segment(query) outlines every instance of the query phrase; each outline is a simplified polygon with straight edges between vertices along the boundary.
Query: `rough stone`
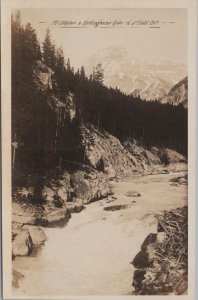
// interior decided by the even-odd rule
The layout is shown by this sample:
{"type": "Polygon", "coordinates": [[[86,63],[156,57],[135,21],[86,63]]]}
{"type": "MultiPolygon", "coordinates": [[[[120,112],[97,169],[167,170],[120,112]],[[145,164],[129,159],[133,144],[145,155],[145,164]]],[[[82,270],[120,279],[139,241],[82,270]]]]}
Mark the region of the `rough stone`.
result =
{"type": "Polygon", "coordinates": [[[80,213],[78,212],[82,211],[83,207],[83,201],[80,199],[78,199],[73,202],[67,202],[66,205],[68,210],[72,213],[80,213]]]}
{"type": "Polygon", "coordinates": [[[156,242],[160,243],[164,243],[164,242],[167,238],[167,234],[164,232],[158,232],[156,238],[156,242]]]}
{"type": "Polygon", "coordinates": [[[63,221],[67,222],[71,216],[70,211],[65,207],[61,208],[53,208],[53,210],[46,212],[44,212],[44,213],[41,220],[41,225],[46,226],[55,225],[56,222],[58,226],[59,221],[60,222],[63,221]]]}
{"type": "Polygon", "coordinates": [[[125,195],[125,196],[130,197],[140,197],[141,195],[141,194],[135,191],[128,191],[125,195]]]}
{"type": "Polygon", "coordinates": [[[135,270],[134,273],[133,281],[132,285],[138,290],[140,289],[142,285],[142,280],[143,282],[146,271],[142,270],[135,270]]]}
{"type": "Polygon", "coordinates": [[[163,149],[163,151],[161,151],[160,155],[161,159],[165,164],[176,163],[182,162],[186,162],[186,157],[179,153],[174,150],[168,148],[164,148],[166,149],[163,149]]]}
{"type": "Polygon", "coordinates": [[[135,257],[132,263],[133,263],[134,267],[137,268],[142,269],[140,268],[145,268],[149,267],[152,261],[151,257],[150,257],[148,252],[144,250],[141,250],[135,257]]]}
{"type": "Polygon", "coordinates": [[[26,224],[33,225],[37,223],[38,215],[36,211],[36,209],[30,210],[32,209],[28,209],[28,211],[24,206],[23,208],[22,204],[17,203],[13,202],[12,205],[12,222],[20,224],[26,224]]]}
{"type": "Polygon", "coordinates": [[[43,90],[45,90],[49,88],[52,89],[52,76],[54,72],[40,61],[37,61],[34,66],[33,72],[34,71],[35,82],[37,85],[37,87],[43,90]]]}
{"type": "Polygon", "coordinates": [[[45,242],[46,238],[44,232],[40,227],[34,226],[25,225],[24,227],[23,225],[23,228],[28,230],[29,233],[32,240],[32,243],[35,245],[41,244],[45,242]]]}
{"type": "Polygon", "coordinates": [[[157,238],[157,234],[151,233],[145,238],[145,239],[141,246],[141,250],[146,250],[148,245],[153,243],[156,242],[157,238]]]}
{"type": "Polygon", "coordinates": [[[88,164],[99,171],[103,172],[110,178],[114,178],[117,176],[125,176],[130,175],[136,170],[135,161],[134,157],[130,154],[128,150],[123,146],[119,140],[115,137],[106,132],[101,132],[95,127],[91,125],[85,125],[87,126],[82,126],[81,130],[83,135],[84,141],[87,146],[85,152],[86,160],[88,164]]]}
{"type": "Polygon", "coordinates": [[[95,201],[108,196],[111,192],[109,185],[109,182],[106,176],[101,172],[93,171],[88,172],[90,173],[86,173],[82,171],[78,171],[71,175],[71,177],[72,183],[74,187],[74,191],[76,195],[76,197],[82,199],[83,203],[89,203],[93,201],[95,201]]]}
{"type": "Polygon", "coordinates": [[[18,234],[17,234],[13,242],[12,243],[12,247],[13,255],[18,256],[25,256],[29,255],[32,249],[33,245],[32,240],[28,231],[29,230],[23,230],[18,234]]]}

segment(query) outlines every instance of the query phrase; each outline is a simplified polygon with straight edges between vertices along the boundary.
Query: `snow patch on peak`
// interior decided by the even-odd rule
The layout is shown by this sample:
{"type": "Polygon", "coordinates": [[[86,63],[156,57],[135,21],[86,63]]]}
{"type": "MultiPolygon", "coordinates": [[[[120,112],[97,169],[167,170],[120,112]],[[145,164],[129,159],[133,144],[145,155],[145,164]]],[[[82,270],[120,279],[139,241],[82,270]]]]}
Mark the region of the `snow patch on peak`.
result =
{"type": "Polygon", "coordinates": [[[180,64],[168,61],[150,60],[145,60],[136,58],[124,48],[120,47],[109,47],[101,50],[92,57],[86,63],[86,69],[89,74],[91,74],[95,65],[100,62],[102,65],[104,72],[104,84],[109,87],[118,88],[127,94],[135,93],[137,96],[137,90],[142,99],[149,100],[162,99],[167,94],[174,84],[175,84],[187,75],[187,66],[183,64],[180,64]]]}

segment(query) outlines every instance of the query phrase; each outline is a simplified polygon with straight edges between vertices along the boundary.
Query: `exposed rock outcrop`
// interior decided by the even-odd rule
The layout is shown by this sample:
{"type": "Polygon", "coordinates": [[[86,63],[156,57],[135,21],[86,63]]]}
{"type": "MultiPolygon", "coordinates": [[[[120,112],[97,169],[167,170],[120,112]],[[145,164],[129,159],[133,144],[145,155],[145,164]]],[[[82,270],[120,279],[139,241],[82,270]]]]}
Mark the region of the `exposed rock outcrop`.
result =
{"type": "Polygon", "coordinates": [[[108,177],[113,178],[117,176],[126,176],[132,174],[133,172],[137,172],[136,163],[135,159],[129,152],[120,142],[117,138],[111,135],[104,131],[102,132],[98,130],[92,125],[84,126],[83,125],[82,130],[83,136],[86,146],[85,150],[86,160],[89,165],[105,173],[108,177]]]}
{"type": "Polygon", "coordinates": [[[65,226],[70,218],[72,213],[80,212],[84,207],[83,205],[103,198],[111,194],[111,191],[108,178],[101,172],[85,168],[84,170],[79,170],[75,171],[70,174],[65,171],[61,172],[53,178],[45,178],[41,194],[42,194],[42,205],[37,205],[29,200],[33,198],[34,189],[31,185],[31,181],[28,177],[28,185],[15,190],[14,195],[12,222],[13,252],[13,257],[18,256],[29,255],[35,246],[45,242],[45,235],[42,229],[39,225],[50,227],[61,226],[65,226]]]}
{"type": "MultiPolygon", "coordinates": [[[[28,198],[29,194],[28,193],[26,197],[27,199],[27,203],[23,202],[19,203],[14,201],[12,204],[12,222],[19,224],[24,224],[33,225],[37,224],[39,219],[41,218],[41,213],[42,215],[41,209],[29,203],[28,198]]],[[[20,192],[17,194],[17,192],[16,191],[14,196],[17,197],[18,194],[18,199],[24,199],[24,196],[21,198],[21,194],[20,192]]],[[[24,186],[23,190],[29,190],[27,189],[24,186]]]]}
{"type": "Polygon", "coordinates": [[[161,165],[163,163],[162,162],[159,156],[159,150],[155,147],[151,148],[151,150],[149,150],[145,149],[134,140],[126,140],[123,144],[133,157],[134,157],[136,166],[138,170],[148,171],[148,170],[152,171],[157,165],[161,165]]]}
{"type": "Polygon", "coordinates": [[[52,89],[53,85],[53,81],[52,77],[54,73],[52,70],[53,69],[48,68],[43,62],[39,61],[38,60],[34,66],[33,70],[34,74],[34,79],[37,86],[37,88],[41,89],[42,90],[52,89]]]}
{"type": "Polygon", "coordinates": [[[165,148],[159,152],[159,155],[161,159],[164,163],[168,165],[168,164],[175,163],[186,163],[187,161],[185,156],[179,153],[174,150],[167,148],[165,148]]]}
{"type": "Polygon", "coordinates": [[[102,172],[93,171],[87,172],[86,173],[82,171],[79,170],[77,171],[71,175],[72,187],[73,185],[74,192],[77,198],[83,199],[83,203],[89,203],[100,199],[108,196],[111,192],[108,179],[102,172]]]}

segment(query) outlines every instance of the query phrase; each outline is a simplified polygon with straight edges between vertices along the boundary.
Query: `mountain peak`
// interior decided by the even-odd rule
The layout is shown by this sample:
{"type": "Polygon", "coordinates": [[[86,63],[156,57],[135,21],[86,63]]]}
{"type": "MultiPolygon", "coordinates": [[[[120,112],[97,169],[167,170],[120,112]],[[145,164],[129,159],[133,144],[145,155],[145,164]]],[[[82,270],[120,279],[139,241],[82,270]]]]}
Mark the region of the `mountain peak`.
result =
{"type": "Polygon", "coordinates": [[[123,47],[116,46],[102,49],[89,59],[85,65],[88,73],[92,73],[93,67],[100,62],[104,70],[104,84],[109,87],[118,88],[123,92],[127,94],[137,94],[137,90],[142,99],[149,100],[161,99],[166,96],[172,87],[174,85],[187,75],[187,67],[183,64],[159,60],[147,60],[134,57],[132,53],[129,52],[123,47]]]}

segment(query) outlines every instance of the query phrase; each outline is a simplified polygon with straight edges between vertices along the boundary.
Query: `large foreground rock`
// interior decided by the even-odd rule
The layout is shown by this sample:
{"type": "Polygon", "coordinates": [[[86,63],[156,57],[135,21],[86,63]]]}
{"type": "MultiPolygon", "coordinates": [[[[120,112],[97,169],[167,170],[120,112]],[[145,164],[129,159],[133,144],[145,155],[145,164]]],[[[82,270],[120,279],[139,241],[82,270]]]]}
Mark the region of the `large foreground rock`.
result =
{"type": "Polygon", "coordinates": [[[140,269],[148,268],[154,260],[156,256],[156,251],[161,244],[167,239],[167,236],[165,232],[160,232],[156,233],[150,233],[145,239],[141,246],[141,251],[137,253],[137,254],[132,262],[135,268],[140,269]]]}
{"type": "Polygon", "coordinates": [[[14,256],[25,256],[29,255],[32,250],[33,246],[33,243],[29,233],[27,229],[26,231],[25,229],[21,231],[20,234],[17,234],[12,243],[12,251],[14,256]]]}
{"type": "Polygon", "coordinates": [[[38,245],[44,243],[46,239],[44,232],[40,227],[36,226],[35,226],[26,225],[22,227],[27,230],[28,230],[29,233],[32,241],[33,245],[38,245]]]}

